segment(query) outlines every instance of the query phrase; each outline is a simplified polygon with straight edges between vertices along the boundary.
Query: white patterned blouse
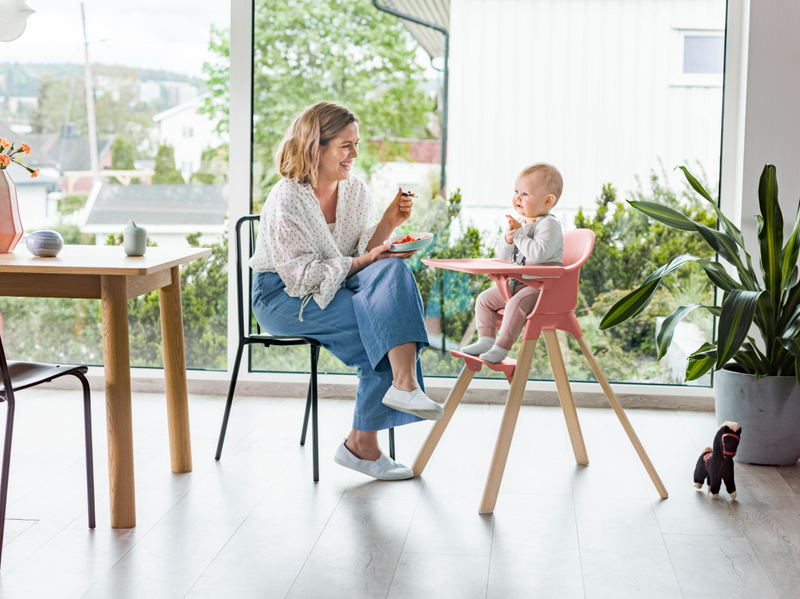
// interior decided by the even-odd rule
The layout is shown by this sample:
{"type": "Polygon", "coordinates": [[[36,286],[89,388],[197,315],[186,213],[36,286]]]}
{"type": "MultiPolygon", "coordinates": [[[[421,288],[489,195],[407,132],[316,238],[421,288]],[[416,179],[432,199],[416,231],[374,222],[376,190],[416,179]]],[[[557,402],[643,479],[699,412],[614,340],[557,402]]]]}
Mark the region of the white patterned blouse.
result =
{"type": "Polygon", "coordinates": [[[285,291],[290,297],[304,297],[303,308],[312,297],[322,310],[330,303],[338,289],[342,286],[351,267],[353,258],[365,254],[367,245],[375,230],[375,209],[371,194],[365,182],[357,176],[353,175],[339,183],[335,225],[331,231],[310,185],[282,179],[272,189],[261,213],[259,231],[255,252],[249,264],[257,272],[277,272],[285,285],[285,291]]]}

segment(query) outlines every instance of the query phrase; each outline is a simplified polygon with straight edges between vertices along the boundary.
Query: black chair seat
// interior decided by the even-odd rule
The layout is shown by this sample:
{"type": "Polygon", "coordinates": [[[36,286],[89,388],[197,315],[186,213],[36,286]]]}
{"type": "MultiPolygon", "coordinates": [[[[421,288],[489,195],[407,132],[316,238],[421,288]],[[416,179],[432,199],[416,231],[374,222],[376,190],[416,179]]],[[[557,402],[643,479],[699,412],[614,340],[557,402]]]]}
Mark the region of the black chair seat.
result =
{"type": "Polygon", "coordinates": [[[309,345],[315,347],[320,347],[321,345],[317,340],[304,337],[290,337],[274,336],[263,333],[257,334],[250,334],[248,338],[248,343],[259,343],[267,345],[284,346],[309,345]]]}
{"type": "Polygon", "coordinates": [[[6,360],[2,339],[0,339],[0,401],[6,409],[5,433],[3,441],[2,468],[0,472],[0,560],[2,556],[4,530],[7,505],[14,418],[17,392],[68,375],[72,375],[79,379],[83,390],[84,418],[84,431],[88,516],[89,528],[95,528],[96,522],[91,422],[91,406],[90,387],[85,375],[89,369],[84,366],[14,361],[10,362],[6,360]]]}
{"type": "MultiPolygon", "coordinates": [[[[79,373],[84,375],[88,372],[88,368],[84,366],[53,364],[28,362],[8,361],[8,367],[13,391],[19,391],[40,384],[45,383],[62,376],[79,373]]],[[[0,395],[4,393],[4,384],[0,379],[0,395]]]]}

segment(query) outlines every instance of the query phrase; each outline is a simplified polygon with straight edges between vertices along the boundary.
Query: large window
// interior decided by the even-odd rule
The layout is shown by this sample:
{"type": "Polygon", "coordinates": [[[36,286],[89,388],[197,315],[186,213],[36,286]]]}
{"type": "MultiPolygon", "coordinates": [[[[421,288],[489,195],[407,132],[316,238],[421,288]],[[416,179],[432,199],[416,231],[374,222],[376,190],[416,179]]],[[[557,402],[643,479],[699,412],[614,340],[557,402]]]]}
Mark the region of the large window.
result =
{"type": "MultiPolygon", "coordinates": [[[[695,238],[649,221],[625,203],[631,198],[668,204],[713,227],[715,221],[711,207],[691,191],[673,169],[685,164],[714,194],[718,186],[720,157],[725,0],[698,0],[689,7],[679,0],[647,0],[631,3],[531,0],[523,3],[468,0],[431,2],[451,36],[447,189],[440,195],[438,158],[442,76],[441,45],[430,31],[416,39],[398,21],[362,2],[256,0],[254,58],[254,210],[258,211],[277,177],[269,160],[291,116],[313,101],[326,98],[349,105],[363,119],[362,136],[371,142],[358,162],[380,208],[398,185],[412,188],[421,196],[415,216],[405,229],[435,231],[438,239],[426,257],[474,257],[491,255],[507,212],[515,176],[525,165],[541,160],[556,164],[565,178],[564,194],[554,212],[565,230],[590,227],[598,237],[594,255],[583,269],[577,316],[608,377],[619,382],[682,384],[687,355],[713,336],[712,316],[696,311],[679,326],[669,353],[658,363],[655,338],[663,319],[681,304],[714,303],[713,290],[700,269],[686,268],[666,282],[642,318],[603,333],[597,325],[610,306],[671,256],[683,253],[708,255],[708,249],[695,238]],[[395,40],[390,61],[378,41],[388,36],[395,40]]],[[[411,262],[423,296],[431,346],[422,355],[426,375],[456,375],[462,364],[448,353],[475,339],[474,297],[490,283],[484,278],[430,270],[415,257],[411,262]]],[[[307,353],[253,351],[252,369],[274,371],[307,371],[307,353]]],[[[576,343],[562,336],[562,347],[571,380],[594,380],[576,343]]],[[[545,348],[539,347],[530,377],[552,379],[545,348]]],[[[334,357],[325,355],[321,365],[327,372],[348,372],[334,357]]],[[[709,385],[710,376],[691,384],[709,385]]],[[[412,10],[414,3],[395,3],[412,10]]]]}
{"type": "MultiPolygon", "coordinates": [[[[226,369],[227,346],[227,239],[226,235],[228,152],[226,124],[219,100],[211,92],[228,86],[215,69],[225,58],[224,42],[230,22],[230,1],[199,0],[88,0],[84,1],[38,0],[25,32],[17,41],[1,45],[0,64],[0,137],[28,142],[33,149],[29,163],[42,169],[39,178],[16,177],[24,230],[54,229],[60,231],[68,244],[117,245],[128,219],[148,229],[149,244],[161,246],[207,245],[213,248],[212,258],[186,266],[182,271],[187,365],[191,368],[226,369]],[[99,183],[94,183],[91,129],[95,129],[99,183]],[[84,23],[90,65],[84,62],[84,23]]],[[[100,301],[0,298],[0,323],[4,323],[6,348],[11,358],[96,364],[103,362],[100,301]]],[[[157,291],[129,301],[131,360],[134,366],[162,366],[161,337],[157,291]]]]}

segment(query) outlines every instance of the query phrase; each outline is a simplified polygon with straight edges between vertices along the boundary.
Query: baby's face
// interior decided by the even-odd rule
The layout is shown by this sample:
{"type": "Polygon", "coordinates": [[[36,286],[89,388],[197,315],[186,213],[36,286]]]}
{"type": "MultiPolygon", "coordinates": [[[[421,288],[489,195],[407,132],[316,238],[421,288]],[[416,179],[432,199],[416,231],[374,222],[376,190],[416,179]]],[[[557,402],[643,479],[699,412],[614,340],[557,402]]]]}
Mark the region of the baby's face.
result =
{"type": "Polygon", "coordinates": [[[527,175],[520,175],[515,182],[515,188],[512,203],[517,213],[527,218],[542,216],[548,213],[555,203],[555,196],[552,194],[548,194],[546,189],[541,180],[543,175],[539,172],[535,172],[527,175]]]}

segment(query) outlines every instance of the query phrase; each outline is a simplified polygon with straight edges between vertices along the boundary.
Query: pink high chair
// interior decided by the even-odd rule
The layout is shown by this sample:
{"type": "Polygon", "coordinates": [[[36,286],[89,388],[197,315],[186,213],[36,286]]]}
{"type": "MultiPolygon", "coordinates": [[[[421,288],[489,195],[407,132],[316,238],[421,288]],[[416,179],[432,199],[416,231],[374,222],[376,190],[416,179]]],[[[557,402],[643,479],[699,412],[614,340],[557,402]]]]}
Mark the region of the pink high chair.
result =
{"type": "Polygon", "coordinates": [[[586,342],[574,313],[577,302],[580,268],[590,258],[596,235],[589,229],[579,229],[564,233],[563,266],[521,266],[497,259],[482,259],[422,260],[427,266],[474,274],[486,274],[494,281],[506,301],[510,298],[509,279],[516,279],[541,291],[537,302],[525,325],[522,343],[517,360],[508,358],[497,364],[487,363],[477,357],[453,350],[450,355],[463,359],[465,364],[444,405],[444,416],[435,423],[412,465],[415,477],[422,473],[475,374],[485,365],[492,370],[503,372],[511,385],[479,511],[484,512],[494,511],[536,344],[541,331],[544,337],[576,462],[585,466],[589,462],[556,331],[564,330],[575,338],[661,497],[666,499],[668,494],[628,419],[619,401],[586,342]],[[523,279],[522,275],[539,277],[534,279],[523,279]]]}

